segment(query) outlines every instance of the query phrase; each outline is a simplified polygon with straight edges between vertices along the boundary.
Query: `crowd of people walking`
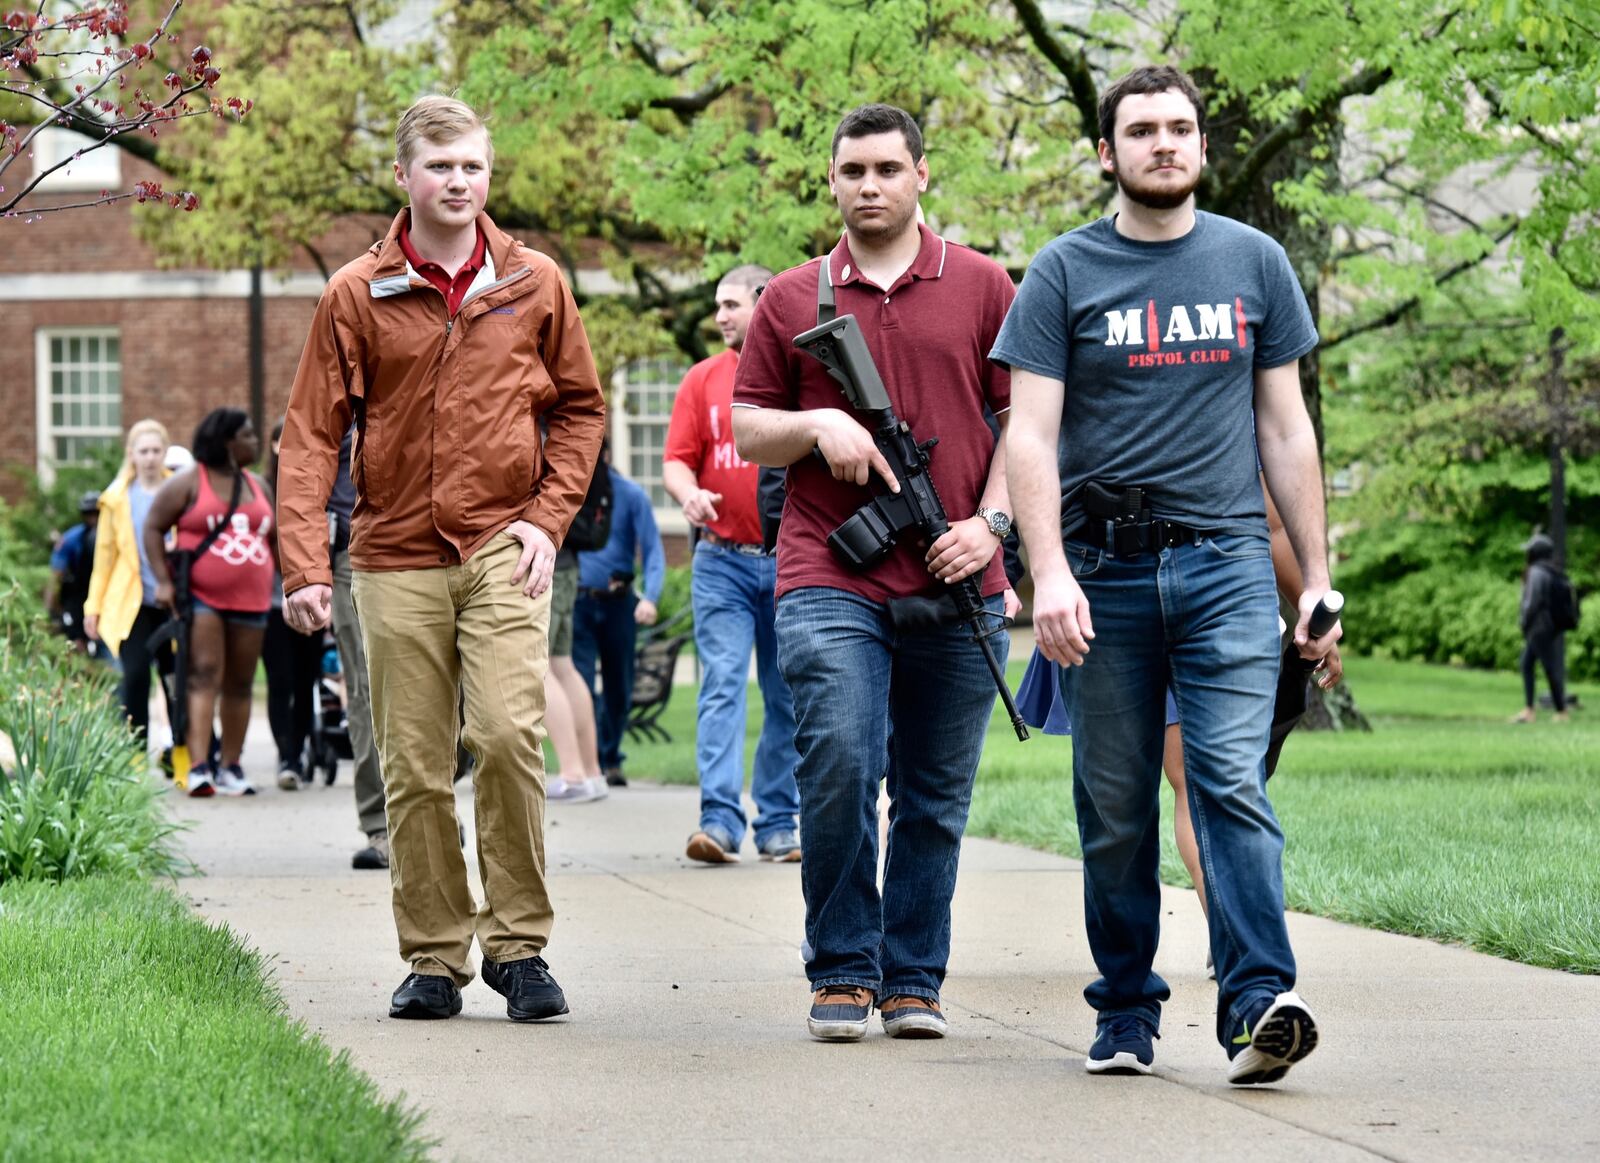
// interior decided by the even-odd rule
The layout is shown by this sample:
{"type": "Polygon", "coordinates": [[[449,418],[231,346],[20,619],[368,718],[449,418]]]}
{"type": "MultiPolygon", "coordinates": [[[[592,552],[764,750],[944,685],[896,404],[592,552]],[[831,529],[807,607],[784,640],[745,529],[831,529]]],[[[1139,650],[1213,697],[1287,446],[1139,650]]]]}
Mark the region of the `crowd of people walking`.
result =
{"type": "MultiPolygon", "coordinates": [[[[661,479],[693,531],[692,614],[701,668],[695,748],[701,803],[684,855],[712,866],[738,863],[748,835],[760,859],[799,865],[812,1037],[860,1040],[875,1008],[891,1037],[939,1037],[958,855],[1017,597],[1002,548],[1020,532],[1032,573],[1037,647],[1021,702],[1034,725],[1073,736],[1072,773],[1095,982],[1091,1073],[1149,1074],[1168,986],[1153,970],[1158,923],[1157,792],[1163,762],[1177,792],[1179,842],[1208,918],[1219,998],[1216,1030],[1233,1084],[1275,1082],[1316,1047],[1318,1028],[1298,988],[1283,910],[1280,831],[1265,790],[1285,595],[1292,653],[1326,685],[1339,681],[1338,629],[1312,634],[1311,612],[1330,593],[1320,467],[1296,372],[1318,335],[1281,246],[1259,232],[1194,208],[1205,157],[1205,99],[1186,75],[1146,67],[1109,86],[1100,104],[1099,161],[1118,189],[1114,213],[1050,242],[1018,288],[999,264],[930,230],[918,207],[931,175],[919,125],[898,107],[865,104],[839,121],[825,170],[844,230],[830,253],[778,274],[750,264],[731,267],[715,289],[723,351],[691,368],[676,394],[661,479]],[[752,658],[763,710],[746,811],[743,728],[752,658]],[[879,791],[889,799],[881,876],[879,791]]],[[[392,1018],[449,1018],[478,970],[520,1022],[569,1011],[544,955],[553,923],[544,852],[546,802],[595,803],[622,786],[637,630],[657,621],[666,563],[649,496],[610,462],[602,391],[575,299],[556,263],[505,234],[484,211],[494,156],[489,130],[463,102],[429,96],[400,117],[394,172],[407,201],[380,244],[336,273],[320,301],[263,477],[260,438],[243,410],[217,407],[195,428],[186,465],[154,419],[131,426],[122,471],[84,507],[98,521],[58,549],[57,593],[84,573],[80,634],[118,657],[129,727],[148,740],[151,669],[163,678],[176,774],[190,796],[255,794],[241,757],[258,663],[265,662],[278,789],[301,789],[328,658],[338,659],[361,833],[355,868],[388,869],[404,979],[389,1001],[392,1018]],[[470,893],[453,783],[472,771],[483,902],[470,893]],[[548,735],[560,772],[546,780],[542,743],[548,735]]],[[[1561,588],[1539,538],[1528,547],[1524,716],[1532,719],[1534,663],[1543,661],[1561,717],[1561,588]]]]}

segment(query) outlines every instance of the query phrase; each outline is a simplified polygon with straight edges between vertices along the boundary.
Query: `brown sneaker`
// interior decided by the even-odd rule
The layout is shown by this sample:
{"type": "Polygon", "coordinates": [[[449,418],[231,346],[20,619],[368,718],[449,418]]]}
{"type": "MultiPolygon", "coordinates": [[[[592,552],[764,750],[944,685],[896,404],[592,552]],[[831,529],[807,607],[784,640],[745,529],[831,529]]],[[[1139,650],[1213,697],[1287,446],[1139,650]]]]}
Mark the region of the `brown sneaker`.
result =
{"type": "Polygon", "coordinates": [[[879,1010],[885,1032],[893,1038],[942,1038],[947,1034],[948,1024],[937,1001],[914,995],[894,995],[880,1003],[879,1010]]]}
{"type": "Polygon", "coordinates": [[[812,1006],[807,1019],[808,1030],[815,1039],[827,1041],[858,1041],[866,1035],[874,994],[869,989],[844,985],[823,986],[815,992],[812,1006]]]}
{"type": "Polygon", "coordinates": [[[732,839],[718,829],[700,829],[690,836],[685,853],[690,859],[711,864],[734,863],[739,862],[740,858],[732,839]]]}

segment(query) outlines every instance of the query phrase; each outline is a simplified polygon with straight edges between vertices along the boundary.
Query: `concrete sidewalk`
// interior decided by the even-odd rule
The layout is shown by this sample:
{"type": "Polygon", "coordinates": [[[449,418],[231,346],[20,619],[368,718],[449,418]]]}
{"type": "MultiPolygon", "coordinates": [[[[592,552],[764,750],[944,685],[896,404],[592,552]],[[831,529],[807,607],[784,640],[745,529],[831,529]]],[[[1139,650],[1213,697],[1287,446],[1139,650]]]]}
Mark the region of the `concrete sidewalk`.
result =
{"type": "MultiPolygon", "coordinates": [[[[692,866],[681,854],[699,803],[694,789],[631,787],[598,804],[554,806],[549,831],[550,871],[559,921],[547,956],[573,1007],[569,1019],[527,1026],[506,1021],[503,1000],[478,981],[467,987],[463,1017],[435,1024],[389,1021],[387,999],[406,971],[396,956],[386,874],[352,872],[348,860],[359,842],[347,769],[336,786],[236,800],[174,801],[176,815],[195,822],[186,847],[206,875],[183,883],[199,910],[270,954],[290,1011],[393,1093],[423,1108],[441,1160],[718,1158],[917,1159],[1357,1160],[1600,1159],[1600,982],[1308,917],[1291,917],[1303,988],[1324,1033],[1319,1051],[1277,1088],[1238,1092],[1224,1083],[1225,1057],[1213,1038],[1214,986],[1203,977],[1206,934],[1192,894],[1171,890],[1158,969],[1172,985],[1153,1078],[1088,1077],[1082,1063],[1093,1025],[1080,993],[1093,974],[1083,935],[1077,863],[990,841],[967,841],[955,907],[953,956],[943,1001],[953,1029],[946,1041],[890,1042],[876,1025],[864,1044],[817,1044],[804,1033],[809,994],[796,949],[803,919],[796,866],[692,866]]],[[[269,773],[268,753],[251,748],[248,769],[269,773]]],[[[461,791],[459,808],[471,831],[471,792],[461,791]]]]}

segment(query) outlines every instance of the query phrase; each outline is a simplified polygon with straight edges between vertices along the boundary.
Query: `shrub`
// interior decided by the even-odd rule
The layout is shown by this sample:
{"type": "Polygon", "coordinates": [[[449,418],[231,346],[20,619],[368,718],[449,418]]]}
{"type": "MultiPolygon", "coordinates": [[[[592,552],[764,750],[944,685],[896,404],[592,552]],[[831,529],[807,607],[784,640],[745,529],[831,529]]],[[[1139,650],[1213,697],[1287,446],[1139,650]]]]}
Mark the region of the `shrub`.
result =
{"type": "MultiPolygon", "coordinates": [[[[691,606],[691,566],[685,565],[666,568],[661,598],[658,604],[658,625],[666,622],[680,613],[689,610],[691,606]]],[[[692,633],[693,621],[691,613],[674,632],[692,633]]]]}
{"type": "MultiPolygon", "coordinates": [[[[157,803],[163,791],[149,780],[145,753],[122,719],[113,688],[113,676],[102,668],[83,665],[37,624],[23,620],[0,626],[0,726],[15,754],[14,766],[0,773],[0,884],[11,879],[60,880],[105,873],[174,875],[186,866],[173,842],[177,827],[157,803]]],[[[15,583],[0,604],[12,609],[21,603],[15,583]]]]}
{"type": "MultiPolygon", "coordinates": [[[[1511,523],[1485,530],[1437,522],[1403,521],[1350,533],[1340,540],[1337,582],[1351,600],[1351,616],[1344,625],[1347,649],[1399,658],[1495,669],[1514,669],[1524,645],[1518,622],[1522,563],[1518,527],[1511,523]]],[[[1569,674],[1576,679],[1600,678],[1600,597],[1586,599],[1580,627],[1566,635],[1569,674]]],[[[1593,585],[1587,572],[1588,531],[1574,530],[1569,546],[1570,573],[1581,592],[1593,585]]]]}

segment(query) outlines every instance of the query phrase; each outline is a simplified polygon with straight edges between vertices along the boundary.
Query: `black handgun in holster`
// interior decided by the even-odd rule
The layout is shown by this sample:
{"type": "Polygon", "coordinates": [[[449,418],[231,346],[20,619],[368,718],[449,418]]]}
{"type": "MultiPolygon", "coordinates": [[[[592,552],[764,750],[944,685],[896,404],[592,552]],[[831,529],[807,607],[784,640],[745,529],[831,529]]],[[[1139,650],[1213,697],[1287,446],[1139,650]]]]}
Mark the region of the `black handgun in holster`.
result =
{"type": "MultiPolygon", "coordinates": [[[[864,423],[901,487],[895,494],[880,484],[871,499],[828,535],[828,543],[835,554],[854,570],[863,571],[883,561],[907,532],[931,544],[949,530],[949,520],[930,473],[930,452],[938,443],[937,437],[918,442],[905,422],[896,416],[857,320],[851,313],[836,317],[826,258],[819,273],[819,325],[794,338],[794,346],[822,363],[864,423]]],[[[1019,740],[1029,738],[988,638],[1000,631],[1000,622],[983,604],[980,572],[946,588],[956,616],[968,625],[985,658],[1019,740]]],[[[919,599],[924,606],[943,605],[943,600],[919,599]]],[[[921,610],[918,619],[926,618],[929,612],[921,610]]]]}
{"type": "Polygon", "coordinates": [[[1097,546],[1120,558],[1128,558],[1199,539],[1205,532],[1152,514],[1147,489],[1137,486],[1113,487],[1089,480],[1082,486],[1082,501],[1086,522],[1072,534],[1077,539],[1097,546]]]}

